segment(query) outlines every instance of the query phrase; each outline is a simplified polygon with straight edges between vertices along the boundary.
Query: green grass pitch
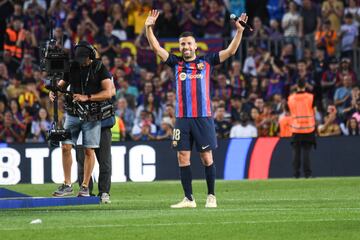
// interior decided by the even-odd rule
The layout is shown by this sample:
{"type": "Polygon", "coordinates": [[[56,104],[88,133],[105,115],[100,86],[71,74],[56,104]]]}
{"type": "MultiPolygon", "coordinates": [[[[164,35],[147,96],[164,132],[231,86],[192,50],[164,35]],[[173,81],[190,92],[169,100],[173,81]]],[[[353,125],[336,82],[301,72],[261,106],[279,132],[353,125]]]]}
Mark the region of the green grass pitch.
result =
{"type": "MultiPolygon", "coordinates": [[[[14,210],[0,210],[0,239],[6,240],[15,239],[42,239],[46,240],[55,239],[99,239],[104,240],[127,239],[165,239],[169,240],[178,239],[184,240],[191,239],[241,239],[245,240],[254,239],[360,239],[360,178],[316,178],[312,179],[279,179],[263,181],[218,181],[216,186],[218,205],[218,209],[205,209],[206,186],[204,181],[194,181],[193,185],[195,198],[198,206],[196,209],[169,209],[170,205],[182,199],[182,190],[179,181],[161,181],[150,183],[124,183],[112,185],[111,204],[14,210]],[[35,219],[42,219],[42,224],[28,224],[35,219]]],[[[15,186],[4,186],[10,189],[34,196],[48,196],[57,186],[53,184],[39,185],[20,184],[15,186]]]]}

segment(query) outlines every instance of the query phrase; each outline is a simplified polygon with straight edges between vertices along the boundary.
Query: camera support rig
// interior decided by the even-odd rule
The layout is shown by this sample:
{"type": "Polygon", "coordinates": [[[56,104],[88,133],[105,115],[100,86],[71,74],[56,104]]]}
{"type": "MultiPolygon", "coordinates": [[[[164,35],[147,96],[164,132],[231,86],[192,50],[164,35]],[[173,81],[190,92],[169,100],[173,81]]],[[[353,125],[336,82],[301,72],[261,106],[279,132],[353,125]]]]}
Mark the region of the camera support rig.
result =
{"type": "Polygon", "coordinates": [[[71,137],[70,132],[66,131],[59,125],[58,112],[58,90],[57,84],[59,80],[63,79],[64,73],[69,72],[70,69],[69,58],[68,54],[62,49],[62,38],[59,46],[56,39],[54,39],[52,29],[53,23],[51,20],[50,27],[49,40],[43,43],[40,48],[41,59],[40,64],[41,70],[46,72],[50,81],[50,86],[47,86],[48,89],[54,92],[55,98],[53,103],[54,105],[54,120],[52,124],[52,128],[48,132],[47,139],[50,145],[57,146],[59,141],[62,141],[71,137]]]}

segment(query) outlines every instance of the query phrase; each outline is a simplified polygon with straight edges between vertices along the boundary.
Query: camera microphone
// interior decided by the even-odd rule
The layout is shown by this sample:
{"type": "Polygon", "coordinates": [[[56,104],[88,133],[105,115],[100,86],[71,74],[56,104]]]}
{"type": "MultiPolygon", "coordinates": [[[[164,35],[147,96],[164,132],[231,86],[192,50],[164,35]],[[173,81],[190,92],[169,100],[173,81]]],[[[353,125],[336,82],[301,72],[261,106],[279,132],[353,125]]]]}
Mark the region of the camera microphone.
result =
{"type": "MultiPolygon", "coordinates": [[[[241,20],[239,22],[243,27],[248,29],[248,30],[252,32],[253,30],[253,29],[250,25],[245,22],[241,20]]],[[[238,21],[239,19],[239,17],[234,14],[231,14],[230,16],[230,20],[231,19],[235,21],[238,21]]]]}

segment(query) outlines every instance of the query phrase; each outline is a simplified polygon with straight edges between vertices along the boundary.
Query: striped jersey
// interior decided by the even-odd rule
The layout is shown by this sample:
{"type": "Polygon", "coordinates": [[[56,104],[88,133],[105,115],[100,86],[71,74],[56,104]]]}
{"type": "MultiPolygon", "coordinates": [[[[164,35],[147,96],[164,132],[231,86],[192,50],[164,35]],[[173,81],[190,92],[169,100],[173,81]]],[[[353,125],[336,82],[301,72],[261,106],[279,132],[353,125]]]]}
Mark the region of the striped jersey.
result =
{"type": "Polygon", "coordinates": [[[175,111],[177,119],[185,117],[191,118],[202,117],[211,117],[212,115],[211,109],[210,88],[210,79],[211,67],[220,63],[219,54],[217,53],[212,53],[201,57],[197,57],[194,61],[187,62],[181,57],[170,54],[165,63],[174,69],[175,77],[176,101],[175,111]]]}

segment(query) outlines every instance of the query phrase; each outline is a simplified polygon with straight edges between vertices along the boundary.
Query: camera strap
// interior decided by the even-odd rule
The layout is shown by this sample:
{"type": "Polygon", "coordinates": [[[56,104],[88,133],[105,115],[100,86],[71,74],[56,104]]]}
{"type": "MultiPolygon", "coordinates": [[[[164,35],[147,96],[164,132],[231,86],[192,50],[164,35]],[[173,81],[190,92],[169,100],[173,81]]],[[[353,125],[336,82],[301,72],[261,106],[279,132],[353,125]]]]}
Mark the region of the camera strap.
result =
{"type": "MultiPolygon", "coordinates": [[[[83,95],[87,94],[85,92],[86,87],[87,87],[90,75],[91,69],[91,64],[89,67],[85,81],[85,83],[83,83],[82,78],[80,75],[81,85],[81,90],[83,95]]],[[[81,75],[81,70],[80,73],[81,75]]]]}

